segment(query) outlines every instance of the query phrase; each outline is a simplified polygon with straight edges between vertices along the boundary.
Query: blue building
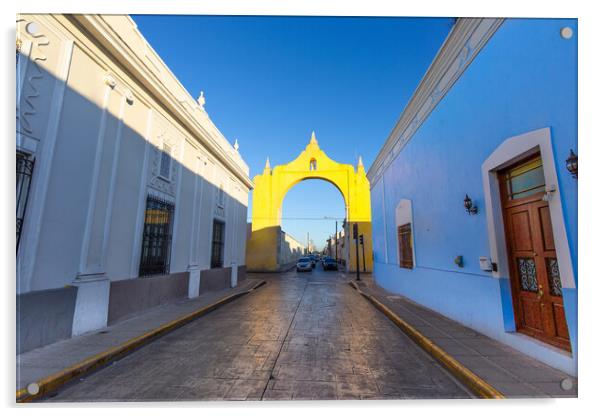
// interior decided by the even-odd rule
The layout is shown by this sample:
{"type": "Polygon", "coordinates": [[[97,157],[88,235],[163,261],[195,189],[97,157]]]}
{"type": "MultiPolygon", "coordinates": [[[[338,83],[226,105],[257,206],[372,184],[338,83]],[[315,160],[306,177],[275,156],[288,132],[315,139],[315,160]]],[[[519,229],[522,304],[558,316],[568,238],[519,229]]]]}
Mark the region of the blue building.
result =
{"type": "Polygon", "coordinates": [[[577,371],[577,160],[570,155],[577,152],[577,21],[573,19],[460,19],[456,22],[380,151],[368,174],[371,186],[375,282],[387,290],[397,293],[574,376],[577,371]]]}

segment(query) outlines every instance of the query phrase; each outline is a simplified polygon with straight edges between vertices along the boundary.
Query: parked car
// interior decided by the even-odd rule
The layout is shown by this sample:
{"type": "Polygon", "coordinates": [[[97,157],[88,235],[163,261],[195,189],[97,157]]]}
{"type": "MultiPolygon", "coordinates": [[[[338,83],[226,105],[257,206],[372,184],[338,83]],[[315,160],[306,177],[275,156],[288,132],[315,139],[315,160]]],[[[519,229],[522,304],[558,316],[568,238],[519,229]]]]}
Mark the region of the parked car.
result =
{"type": "Polygon", "coordinates": [[[323,269],[326,270],[333,270],[337,271],[338,269],[338,265],[335,259],[334,259],[330,257],[326,257],[323,261],[323,269]]]}
{"type": "Polygon", "coordinates": [[[306,271],[312,271],[312,268],[316,265],[312,264],[312,261],[310,257],[303,257],[298,260],[296,267],[297,272],[306,271]]]}
{"type": "Polygon", "coordinates": [[[312,268],[316,268],[315,267],[317,260],[317,256],[312,254],[312,255],[307,256],[310,258],[312,268]]]}

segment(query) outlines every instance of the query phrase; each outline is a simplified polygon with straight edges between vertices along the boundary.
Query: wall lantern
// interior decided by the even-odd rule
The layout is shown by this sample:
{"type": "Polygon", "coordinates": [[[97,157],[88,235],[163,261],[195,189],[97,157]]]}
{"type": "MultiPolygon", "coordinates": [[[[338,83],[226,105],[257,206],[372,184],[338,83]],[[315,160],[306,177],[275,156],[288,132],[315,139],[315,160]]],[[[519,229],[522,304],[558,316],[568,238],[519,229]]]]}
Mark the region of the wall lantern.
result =
{"type": "Polygon", "coordinates": [[[571,173],[574,178],[577,178],[578,174],[578,157],[571,148],[569,157],[566,160],[566,166],[567,170],[571,173]]]}
{"type": "Polygon", "coordinates": [[[466,194],[464,201],[464,206],[469,215],[476,214],[477,214],[478,210],[477,206],[473,205],[473,203],[470,197],[466,194]]]}

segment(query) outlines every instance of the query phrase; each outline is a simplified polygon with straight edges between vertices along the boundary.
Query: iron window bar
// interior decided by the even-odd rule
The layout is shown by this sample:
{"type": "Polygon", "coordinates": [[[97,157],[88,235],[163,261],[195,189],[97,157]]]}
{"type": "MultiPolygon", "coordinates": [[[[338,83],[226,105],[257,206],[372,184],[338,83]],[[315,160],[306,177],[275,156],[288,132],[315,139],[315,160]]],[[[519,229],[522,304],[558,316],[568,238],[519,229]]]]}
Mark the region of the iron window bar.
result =
{"type": "Polygon", "coordinates": [[[145,214],[139,275],[141,277],[155,275],[168,274],[170,269],[171,245],[173,228],[174,204],[157,196],[149,195],[147,199],[145,214]]]}
{"type": "Polygon", "coordinates": [[[29,197],[34,166],[34,159],[28,154],[21,152],[17,152],[16,155],[16,252],[18,253],[21,234],[29,197]]]}

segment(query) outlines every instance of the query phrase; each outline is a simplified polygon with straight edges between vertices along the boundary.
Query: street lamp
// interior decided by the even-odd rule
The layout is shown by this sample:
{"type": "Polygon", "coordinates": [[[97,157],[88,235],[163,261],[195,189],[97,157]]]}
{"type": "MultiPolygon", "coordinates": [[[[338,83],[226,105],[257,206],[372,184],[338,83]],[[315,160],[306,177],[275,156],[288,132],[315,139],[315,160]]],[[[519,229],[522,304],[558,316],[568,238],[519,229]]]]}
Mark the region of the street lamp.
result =
{"type": "Polygon", "coordinates": [[[571,148],[569,157],[566,160],[566,167],[573,177],[573,178],[577,178],[578,174],[578,157],[571,148]]]}
{"type": "Polygon", "coordinates": [[[466,194],[464,201],[464,206],[469,215],[476,214],[477,214],[478,210],[478,206],[474,205],[472,199],[466,194]]]}

